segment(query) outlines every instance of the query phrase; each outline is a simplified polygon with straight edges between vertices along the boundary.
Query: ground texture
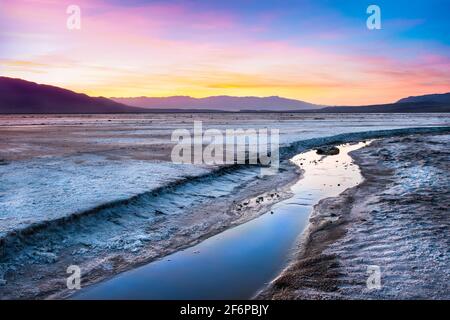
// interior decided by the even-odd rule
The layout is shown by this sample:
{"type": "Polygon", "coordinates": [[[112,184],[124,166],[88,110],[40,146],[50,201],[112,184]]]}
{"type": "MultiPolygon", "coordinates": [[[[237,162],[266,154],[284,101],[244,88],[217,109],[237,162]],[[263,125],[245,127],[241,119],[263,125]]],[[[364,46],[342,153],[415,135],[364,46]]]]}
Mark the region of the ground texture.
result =
{"type": "Polygon", "coordinates": [[[325,199],[316,206],[311,218],[311,223],[301,242],[297,256],[289,267],[273,282],[269,288],[260,294],[260,298],[290,299],[450,299],[450,193],[448,189],[450,181],[450,137],[446,135],[415,135],[404,137],[395,137],[375,141],[368,147],[356,151],[352,154],[366,181],[356,187],[348,190],[336,198],[325,199]],[[381,289],[370,289],[367,285],[371,266],[380,267],[381,289]]]}

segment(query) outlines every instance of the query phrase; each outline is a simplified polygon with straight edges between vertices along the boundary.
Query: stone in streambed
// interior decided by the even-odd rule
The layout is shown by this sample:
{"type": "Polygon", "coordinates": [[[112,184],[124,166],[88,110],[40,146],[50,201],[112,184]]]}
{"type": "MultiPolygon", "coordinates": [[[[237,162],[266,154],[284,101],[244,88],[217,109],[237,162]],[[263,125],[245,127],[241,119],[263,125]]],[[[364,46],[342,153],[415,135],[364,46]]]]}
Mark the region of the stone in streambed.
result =
{"type": "Polygon", "coordinates": [[[336,155],[340,152],[338,148],[334,146],[324,146],[317,148],[316,153],[320,155],[336,155]]]}

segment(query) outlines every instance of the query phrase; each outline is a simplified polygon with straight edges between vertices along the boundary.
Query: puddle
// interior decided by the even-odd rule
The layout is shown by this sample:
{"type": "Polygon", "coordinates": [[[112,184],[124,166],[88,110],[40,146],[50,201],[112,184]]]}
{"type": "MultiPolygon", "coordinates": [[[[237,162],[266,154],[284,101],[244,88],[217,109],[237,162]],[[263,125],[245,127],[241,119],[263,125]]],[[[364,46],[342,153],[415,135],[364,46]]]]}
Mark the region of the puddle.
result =
{"type": "Polygon", "coordinates": [[[249,222],[227,230],[196,245],[140,267],[118,275],[111,279],[83,289],[73,296],[73,299],[250,299],[280,273],[287,265],[296,245],[298,237],[305,229],[313,206],[323,198],[336,196],[345,190],[358,184],[362,181],[359,168],[352,164],[352,160],[348,153],[367,145],[363,142],[356,144],[347,144],[339,146],[340,154],[332,156],[320,156],[314,151],[305,152],[292,158],[293,162],[305,170],[304,177],[291,187],[294,196],[274,205],[271,211],[249,222]]]}

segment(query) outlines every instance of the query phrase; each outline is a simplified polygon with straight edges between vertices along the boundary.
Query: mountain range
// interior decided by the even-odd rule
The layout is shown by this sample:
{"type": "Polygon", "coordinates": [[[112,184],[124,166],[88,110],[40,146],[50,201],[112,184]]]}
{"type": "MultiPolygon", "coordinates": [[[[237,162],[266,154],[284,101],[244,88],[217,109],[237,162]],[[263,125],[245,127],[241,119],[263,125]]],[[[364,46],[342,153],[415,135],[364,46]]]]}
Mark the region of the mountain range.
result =
{"type": "Polygon", "coordinates": [[[57,87],[48,85],[44,85],[15,78],[0,77],[0,113],[15,113],[19,114],[32,113],[90,113],[139,112],[141,109],[125,105],[103,97],[93,97],[57,87]]]}
{"type": "Polygon", "coordinates": [[[430,102],[448,104],[450,103],[450,91],[449,93],[441,94],[433,94],[417,96],[411,96],[407,98],[400,99],[397,103],[419,103],[430,102]]]}
{"type": "Polygon", "coordinates": [[[267,111],[275,110],[280,111],[292,111],[316,109],[324,106],[322,106],[298,100],[282,98],[277,96],[263,97],[245,97],[223,96],[214,96],[203,98],[195,98],[187,96],[174,96],[170,97],[144,97],[122,98],[110,98],[114,101],[128,105],[148,109],[188,109],[211,110],[215,110],[219,109],[233,112],[250,110],[267,111]]]}
{"type": "Polygon", "coordinates": [[[0,114],[53,113],[137,113],[160,112],[237,112],[241,111],[250,112],[322,112],[326,113],[335,112],[349,113],[420,112],[450,112],[450,93],[407,97],[391,104],[386,104],[363,106],[328,106],[318,105],[298,100],[282,98],[277,96],[265,97],[248,97],[216,96],[204,98],[194,98],[187,96],[118,98],[93,97],[58,87],[40,84],[19,79],[4,77],[0,77],[0,114]]]}

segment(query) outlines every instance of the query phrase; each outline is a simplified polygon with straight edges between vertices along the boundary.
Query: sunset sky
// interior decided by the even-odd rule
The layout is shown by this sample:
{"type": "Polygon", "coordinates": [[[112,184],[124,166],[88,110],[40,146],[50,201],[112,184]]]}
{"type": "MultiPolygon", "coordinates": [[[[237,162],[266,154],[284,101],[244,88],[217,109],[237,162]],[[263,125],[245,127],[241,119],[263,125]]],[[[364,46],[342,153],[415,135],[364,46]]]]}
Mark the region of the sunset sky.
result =
{"type": "Polygon", "coordinates": [[[216,95],[257,96],[269,96],[276,95],[320,104],[341,105],[354,105],[392,102],[406,96],[450,91],[450,0],[411,1],[393,0],[320,0],[274,1],[226,0],[190,1],[48,0],[24,1],[0,0],[0,75],[59,86],[92,95],[113,97],[190,95],[196,97],[216,95]],[[366,26],[367,8],[371,3],[381,7],[382,30],[369,30],[366,26]],[[66,27],[67,7],[73,3],[81,8],[81,30],[70,30],[66,27]]]}

